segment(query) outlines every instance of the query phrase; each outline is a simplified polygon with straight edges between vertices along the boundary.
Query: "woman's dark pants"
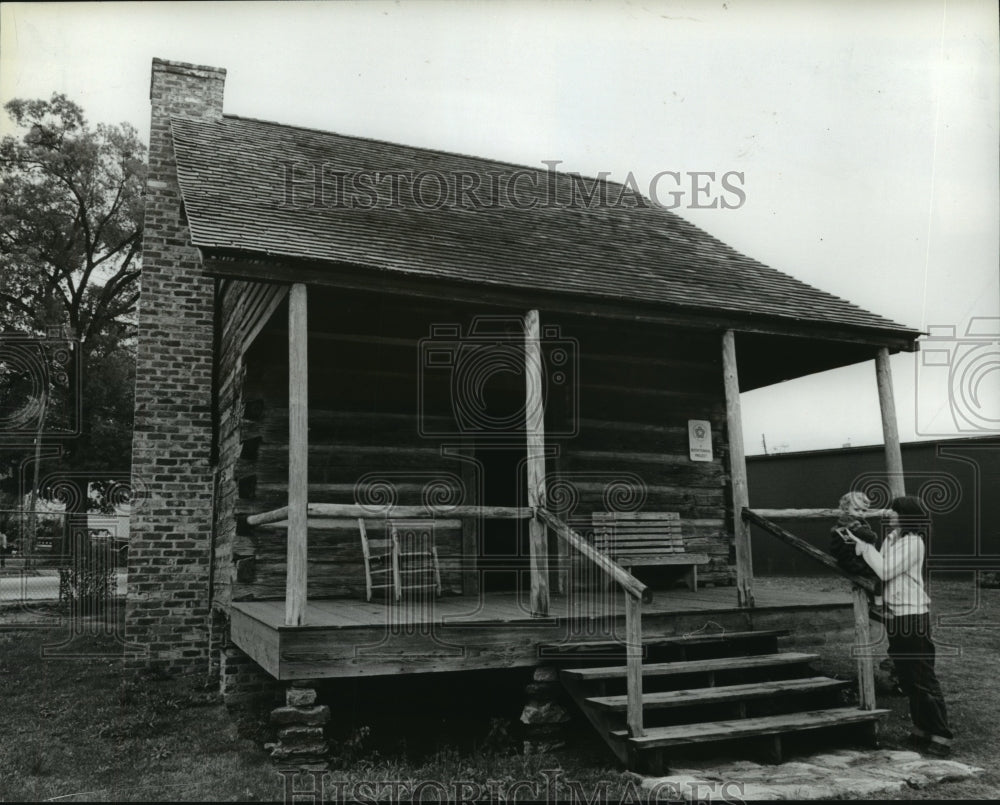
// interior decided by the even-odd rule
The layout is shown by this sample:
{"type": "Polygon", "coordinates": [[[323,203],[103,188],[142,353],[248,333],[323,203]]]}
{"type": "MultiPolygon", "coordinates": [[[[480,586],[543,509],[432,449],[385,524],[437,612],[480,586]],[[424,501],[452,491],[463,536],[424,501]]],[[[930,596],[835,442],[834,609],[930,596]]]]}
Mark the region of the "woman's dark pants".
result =
{"type": "Polygon", "coordinates": [[[931,639],[929,614],[897,616],[887,619],[886,626],[889,644],[888,653],[894,662],[901,689],[908,695],[914,735],[944,745],[950,744],[953,734],[949,728],[944,698],[934,670],[935,647],[931,639]]]}

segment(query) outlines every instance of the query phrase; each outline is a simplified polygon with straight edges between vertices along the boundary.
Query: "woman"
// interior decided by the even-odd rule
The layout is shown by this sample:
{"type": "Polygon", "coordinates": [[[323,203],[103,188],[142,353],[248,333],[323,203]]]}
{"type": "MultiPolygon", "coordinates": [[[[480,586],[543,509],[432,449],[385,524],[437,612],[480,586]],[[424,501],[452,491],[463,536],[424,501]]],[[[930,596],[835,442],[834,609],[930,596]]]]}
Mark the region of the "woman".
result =
{"type": "Polygon", "coordinates": [[[929,610],[930,600],[925,591],[922,572],[925,550],[924,540],[927,532],[928,519],[918,498],[906,496],[894,499],[890,505],[892,529],[880,550],[865,541],[854,538],[856,554],[862,557],[883,582],[883,597],[890,616],[886,621],[890,657],[893,659],[902,689],[909,696],[912,725],[910,743],[936,756],[948,756],[953,735],[949,727],[943,695],[934,670],[935,648],[931,638],[929,610]]]}

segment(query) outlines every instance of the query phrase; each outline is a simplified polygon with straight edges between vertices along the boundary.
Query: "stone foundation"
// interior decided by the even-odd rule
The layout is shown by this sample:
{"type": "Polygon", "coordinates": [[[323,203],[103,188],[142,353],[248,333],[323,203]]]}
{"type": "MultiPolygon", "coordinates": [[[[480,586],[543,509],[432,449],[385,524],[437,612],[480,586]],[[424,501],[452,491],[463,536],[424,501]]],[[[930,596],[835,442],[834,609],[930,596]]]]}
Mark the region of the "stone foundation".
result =
{"type": "Polygon", "coordinates": [[[520,720],[524,726],[523,748],[524,754],[540,754],[562,748],[565,744],[566,730],[570,717],[564,705],[564,692],[558,678],[557,668],[550,666],[540,666],[533,669],[532,680],[526,686],[527,701],[523,709],[520,720]]]}
{"type": "Polygon", "coordinates": [[[294,682],[286,690],[285,705],[271,711],[271,722],[277,729],[277,741],[264,745],[270,752],[272,758],[279,767],[315,771],[325,771],[329,765],[329,747],[323,730],[330,719],[329,706],[316,704],[317,692],[313,682],[294,682]]]}

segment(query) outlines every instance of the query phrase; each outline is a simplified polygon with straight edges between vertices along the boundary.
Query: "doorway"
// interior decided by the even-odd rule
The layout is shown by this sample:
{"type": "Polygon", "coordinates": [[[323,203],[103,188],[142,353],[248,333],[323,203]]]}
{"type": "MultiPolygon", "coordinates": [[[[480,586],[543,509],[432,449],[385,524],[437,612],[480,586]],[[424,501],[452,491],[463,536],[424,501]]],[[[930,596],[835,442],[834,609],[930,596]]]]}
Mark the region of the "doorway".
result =
{"type": "MultiPolygon", "coordinates": [[[[530,589],[530,554],[528,521],[519,519],[487,519],[483,522],[478,556],[481,590],[485,592],[510,591],[530,589]]],[[[526,447],[477,445],[474,453],[482,474],[482,506],[527,506],[526,485],[526,447]]]]}

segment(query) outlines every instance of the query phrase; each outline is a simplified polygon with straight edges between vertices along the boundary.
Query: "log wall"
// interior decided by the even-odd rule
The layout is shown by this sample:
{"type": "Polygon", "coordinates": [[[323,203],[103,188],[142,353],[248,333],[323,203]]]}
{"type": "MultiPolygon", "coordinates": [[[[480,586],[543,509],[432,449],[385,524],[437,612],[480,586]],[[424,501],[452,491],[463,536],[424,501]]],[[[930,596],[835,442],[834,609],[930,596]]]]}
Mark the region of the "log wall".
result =
{"type": "MultiPolygon", "coordinates": [[[[733,575],[726,498],[726,440],[719,337],[624,327],[605,328],[583,318],[549,319],[541,312],[546,410],[548,507],[576,524],[588,523],[592,511],[618,510],[679,511],[689,551],[710,554],[712,563],[699,574],[705,581],[728,582],[733,575]],[[688,459],[687,420],[704,419],[712,423],[714,461],[700,464],[688,459]]],[[[312,287],[310,300],[309,501],[317,502],[477,504],[483,501],[482,470],[473,457],[473,443],[494,443],[500,431],[516,444],[524,444],[524,425],[509,427],[502,420],[524,406],[524,376],[501,363],[480,366],[495,418],[475,421],[475,371],[456,378],[456,366],[442,367],[430,353],[453,356],[472,325],[473,312],[358,294],[345,295],[312,287]],[[465,399],[463,412],[455,413],[455,394],[465,399]]],[[[284,596],[285,532],[281,527],[237,527],[246,515],[285,506],[287,499],[287,316],[280,306],[241,362],[229,359],[225,339],[220,346],[226,372],[220,383],[220,477],[216,551],[216,595],[218,600],[279,599],[284,596]]],[[[358,523],[348,520],[313,520],[309,532],[309,598],[364,596],[364,576],[358,523]]],[[[434,525],[444,587],[448,593],[475,593],[479,583],[470,565],[477,550],[475,523],[443,518],[434,525]]],[[[498,344],[510,340],[513,355],[523,344],[516,331],[490,320],[498,344]]],[[[648,568],[640,573],[656,587],[674,582],[670,569],[648,568]]],[[[556,590],[560,571],[559,546],[550,534],[551,579],[556,590]]],[[[368,519],[369,537],[383,537],[383,523],[368,519]]],[[[573,575],[577,583],[588,584],[585,571],[573,575]]]]}
{"type": "Polygon", "coordinates": [[[215,340],[217,360],[215,368],[214,421],[216,467],[213,518],[213,602],[226,606],[231,601],[237,568],[254,554],[254,548],[240,532],[237,519],[238,499],[252,489],[253,473],[247,467],[253,463],[259,441],[257,424],[253,410],[247,411],[244,399],[246,366],[243,348],[252,333],[262,327],[285,293],[283,288],[260,283],[226,280],[218,290],[215,340]]]}
{"type": "MultiPolygon", "coordinates": [[[[456,433],[437,412],[444,409],[442,399],[425,398],[429,411],[418,400],[419,341],[434,321],[453,321],[456,314],[446,310],[414,312],[403,306],[390,307],[376,297],[343,299],[314,289],[310,303],[309,502],[380,504],[394,502],[404,505],[477,503],[475,485],[465,483],[466,461],[441,449],[446,443],[456,454],[463,449],[462,437],[426,438],[420,424],[442,419],[433,429],[456,433]]],[[[243,387],[244,408],[241,458],[235,462],[234,520],[286,505],[288,460],[287,361],[287,317],[279,310],[248,352],[243,387]]],[[[312,598],[363,597],[366,582],[357,520],[315,519],[310,520],[308,596],[312,598]]],[[[285,591],[285,529],[281,525],[248,529],[235,542],[246,547],[246,556],[237,557],[232,593],[235,600],[282,599],[285,591]]],[[[443,587],[447,594],[463,592],[463,522],[446,516],[433,524],[443,587]]],[[[385,538],[385,523],[379,518],[368,518],[365,525],[370,539],[385,538]]]]}
{"type": "MultiPolygon", "coordinates": [[[[604,327],[589,321],[551,321],[579,352],[578,382],[550,404],[547,444],[559,453],[550,463],[549,507],[580,529],[587,529],[594,511],[678,511],[687,551],[709,554],[711,563],[699,569],[700,581],[729,584],[733,576],[731,501],[728,491],[728,448],[719,336],[710,333],[622,326],[604,327]],[[688,423],[692,418],[711,422],[713,461],[696,463],[689,458],[688,423]]],[[[635,574],[654,587],[667,586],[678,572],[670,568],[637,568],[635,574]]]]}

